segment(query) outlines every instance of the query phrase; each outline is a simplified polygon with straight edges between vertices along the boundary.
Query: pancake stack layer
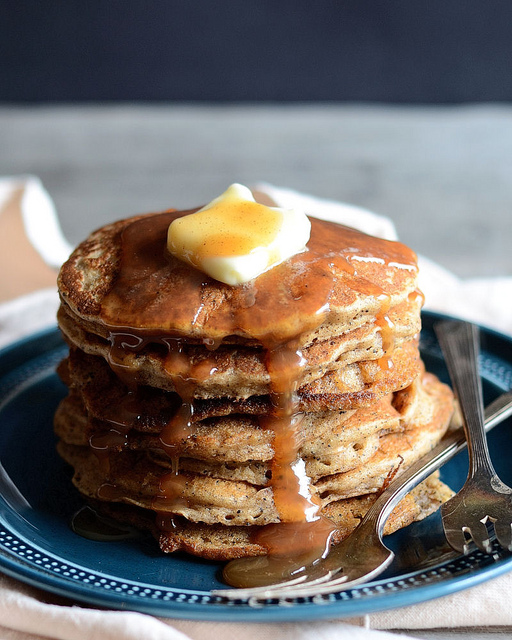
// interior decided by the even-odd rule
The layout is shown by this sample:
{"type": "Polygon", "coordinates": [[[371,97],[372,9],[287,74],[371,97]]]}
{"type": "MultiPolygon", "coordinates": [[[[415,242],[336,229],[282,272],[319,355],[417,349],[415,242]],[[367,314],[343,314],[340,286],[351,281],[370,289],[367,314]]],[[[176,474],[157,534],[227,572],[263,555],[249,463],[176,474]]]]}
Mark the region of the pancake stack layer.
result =
{"type": "MultiPolygon", "coordinates": [[[[83,496],[103,513],[153,531],[164,551],[182,550],[207,558],[223,560],[269,554],[293,553],[291,538],[319,548],[347,536],[394,474],[401,472],[438,442],[448,427],[454,406],[450,390],[423,369],[418,349],[422,295],[417,291],[415,255],[407,247],[312,218],[312,234],[306,250],[248,283],[230,288],[166,253],[166,232],[172,219],[190,212],[168,212],[124,220],[98,230],[76,249],[61,271],[59,324],[71,351],[59,369],[70,391],[57,410],[55,424],[60,455],[74,468],[74,483],[83,496]]],[[[395,510],[387,525],[388,533],[428,515],[452,494],[435,475],[420,485],[395,510]]]]}

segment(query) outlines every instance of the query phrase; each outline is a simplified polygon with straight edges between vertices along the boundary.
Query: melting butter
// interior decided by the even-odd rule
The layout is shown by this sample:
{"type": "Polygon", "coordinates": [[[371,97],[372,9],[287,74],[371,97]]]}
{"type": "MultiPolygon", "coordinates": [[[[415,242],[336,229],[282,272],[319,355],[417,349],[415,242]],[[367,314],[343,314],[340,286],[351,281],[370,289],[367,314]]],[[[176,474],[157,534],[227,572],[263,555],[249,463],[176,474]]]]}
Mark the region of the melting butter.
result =
{"type": "Polygon", "coordinates": [[[248,187],[234,183],[223,194],[195,213],[174,220],[168,228],[167,249],[176,257],[191,264],[217,280],[232,286],[247,282],[305,249],[310,236],[311,224],[304,212],[267,206],[257,203],[248,187]]]}

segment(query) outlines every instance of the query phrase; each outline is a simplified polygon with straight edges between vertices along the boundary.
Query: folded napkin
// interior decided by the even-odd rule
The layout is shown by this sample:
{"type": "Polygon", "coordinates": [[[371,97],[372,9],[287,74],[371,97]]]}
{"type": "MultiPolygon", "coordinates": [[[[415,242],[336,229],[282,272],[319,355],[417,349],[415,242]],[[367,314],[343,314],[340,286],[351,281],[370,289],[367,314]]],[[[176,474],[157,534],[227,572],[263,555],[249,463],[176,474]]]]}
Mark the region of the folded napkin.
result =
{"type": "MultiPolygon", "coordinates": [[[[252,625],[232,623],[159,619],[139,613],[103,610],[73,604],[0,574],[0,638],[7,640],[33,640],[44,638],[67,640],[141,640],[202,640],[217,636],[228,639],[260,640],[271,637],[277,640],[329,640],[342,637],[357,640],[374,640],[398,637],[375,629],[387,629],[404,630],[441,628],[500,627],[512,626],[512,610],[509,601],[512,590],[512,574],[507,574],[473,588],[414,606],[373,614],[359,619],[252,625]]],[[[55,283],[56,267],[66,259],[71,248],[62,235],[51,199],[38,179],[30,177],[0,180],[0,269],[4,275],[0,284],[0,346],[54,324],[58,301],[55,283]]],[[[462,281],[438,265],[420,256],[421,287],[426,295],[426,309],[466,318],[508,334],[512,334],[512,305],[499,304],[504,298],[512,300],[512,277],[462,281]]],[[[267,184],[258,184],[256,189],[283,207],[299,206],[317,216],[356,227],[366,232],[390,239],[397,238],[393,224],[387,219],[357,207],[315,198],[267,184]]]]}
{"type": "Polygon", "coordinates": [[[38,178],[29,176],[17,178],[0,178],[0,272],[2,276],[0,285],[0,328],[0,347],[21,337],[48,326],[54,325],[58,299],[55,286],[57,268],[65,261],[71,250],[61,231],[53,202],[38,178]]]}

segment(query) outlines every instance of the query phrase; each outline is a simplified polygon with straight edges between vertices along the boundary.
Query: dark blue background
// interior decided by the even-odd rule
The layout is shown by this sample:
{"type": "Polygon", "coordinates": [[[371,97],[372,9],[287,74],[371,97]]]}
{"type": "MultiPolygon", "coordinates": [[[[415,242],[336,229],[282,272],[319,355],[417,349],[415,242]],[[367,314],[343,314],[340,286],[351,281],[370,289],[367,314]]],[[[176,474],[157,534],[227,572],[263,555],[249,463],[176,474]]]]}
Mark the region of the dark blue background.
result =
{"type": "Polygon", "coordinates": [[[506,101],[512,99],[512,2],[508,0],[308,0],[1,0],[0,5],[0,102],[71,101],[374,101],[406,103],[453,103],[471,101],[506,101]]]}

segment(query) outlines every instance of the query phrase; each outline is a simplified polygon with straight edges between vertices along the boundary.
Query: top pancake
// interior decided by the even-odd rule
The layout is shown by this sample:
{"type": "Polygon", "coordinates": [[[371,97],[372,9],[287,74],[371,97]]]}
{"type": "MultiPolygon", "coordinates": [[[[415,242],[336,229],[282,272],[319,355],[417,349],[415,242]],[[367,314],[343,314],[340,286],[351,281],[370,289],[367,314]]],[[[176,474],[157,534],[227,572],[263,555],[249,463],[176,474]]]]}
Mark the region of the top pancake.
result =
{"type": "MultiPolygon", "coordinates": [[[[384,330],[388,310],[416,297],[416,255],[400,243],[375,238],[343,226],[311,218],[312,230],[307,249],[248,283],[232,287],[219,282],[170,255],[166,249],[167,228],[173,219],[191,211],[142,216],[120,221],[99,229],[77,248],[62,269],[58,281],[61,297],[66,308],[99,335],[109,338],[123,331],[133,334],[136,329],[138,339],[154,341],[166,336],[181,337],[214,347],[223,342],[272,347],[295,338],[303,345],[319,338],[342,334],[366,323],[371,317],[384,330]]],[[[417,332],[417,314],[411,314],[410,336],[417,332]]]]}

